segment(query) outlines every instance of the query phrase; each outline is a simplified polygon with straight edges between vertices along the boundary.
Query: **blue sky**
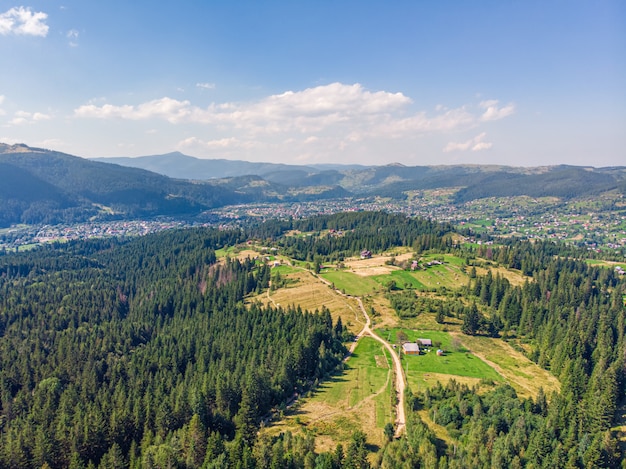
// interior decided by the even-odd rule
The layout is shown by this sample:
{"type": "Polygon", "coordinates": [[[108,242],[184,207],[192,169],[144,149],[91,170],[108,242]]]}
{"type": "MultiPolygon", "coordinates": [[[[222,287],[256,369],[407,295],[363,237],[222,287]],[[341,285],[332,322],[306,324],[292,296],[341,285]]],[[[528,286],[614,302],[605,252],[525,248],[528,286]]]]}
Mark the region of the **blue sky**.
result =
{"type": "Polygon", "coordinates": [[[44,147],[86,157],[151,155],[179,151],[192,156],[306,164],[321,163],[402,164],[413,165],[488,163],[524,166],[563,164],[602,166],[626,164],[626,2],[620,1],[365,1],[187,1],[37,1],[22,3],[0,1],[0,142],[44,147]]]}

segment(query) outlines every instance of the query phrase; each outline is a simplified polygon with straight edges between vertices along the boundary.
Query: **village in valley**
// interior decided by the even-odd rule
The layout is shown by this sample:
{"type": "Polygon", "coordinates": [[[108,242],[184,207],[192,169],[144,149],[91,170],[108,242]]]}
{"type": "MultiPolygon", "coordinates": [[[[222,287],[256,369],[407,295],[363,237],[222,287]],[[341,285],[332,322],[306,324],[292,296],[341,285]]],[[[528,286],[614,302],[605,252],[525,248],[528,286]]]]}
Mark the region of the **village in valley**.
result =
{"type": "Polygon", "coordinates": [[[614,195],[603,198],[564,202],[554,198],[534,198],[528,197],[479,199],[461,204],[452,204],[450,191],[417,191],[403,201],[378,197],[333,199],[294,203],[257,203],[223,207],[209,211],[194,219],[159,217],[155,219],[95,221],[66,225],[19,225],[0,229],[0,250],[51,242],[114,236],[136,236],[174,228],[201,226],[226,227],[239,227],[272,219],[300,218],[351,211],[385,211],[429,218],[450,223],[462,232],[467,232],[467,242],[488,243],[493,239],[513,237],[520,239],[543,239],[563,242],[597,251],[612,252],[618,257],[626,257],[626,205],[621,196],[614,195]]]}

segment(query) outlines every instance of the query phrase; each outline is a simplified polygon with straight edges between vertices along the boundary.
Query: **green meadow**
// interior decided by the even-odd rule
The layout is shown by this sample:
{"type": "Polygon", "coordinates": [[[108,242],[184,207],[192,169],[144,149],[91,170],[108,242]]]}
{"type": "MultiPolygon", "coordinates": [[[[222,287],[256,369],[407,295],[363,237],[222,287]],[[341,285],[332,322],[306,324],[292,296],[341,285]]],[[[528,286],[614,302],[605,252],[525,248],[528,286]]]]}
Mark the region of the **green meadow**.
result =
{"type": "Polygon", "coordinates": [[[360,296],[366,295],[380,288],[380,284],[376,282],[373,278],[360,276],[350,272],[329,270],[320,272],[321,277],[334,284],[335,288],[340,290],[349,295],[360,296]]]}
{"type": "Polygon", "coordinates": [[[278,273],[281,275],[287,275],[298,271],[298,269],[294,267],[287,265],[278,265],[280,266],[273,267],[272,270],[272,275],[274,275],[278,273]]]}
{"type": "Polygon", "coordinates": [[[373,276],[370,278],[384,286],[391,280],[395,281],[396,287],[400,289],[433,290],[442,287],[454,289],[459,287],[467,283],[467,275],[456,265],[445,264],[431,266],[424,270],[409,271],[399,270],[393,271],[387,274],[373,276]]]}
{"type": "Polygon", "coordinates": [[[391,401],[392,382],[391,361],[388,353],[379,342],[369,337],[363,337],[359,342],[353,354],[346,364],[345,371],[322,382],[314,391],[309,398],[302,401],[293,414],[288,413],[286,417],[272,425],[272,435],[289,430],[295,433],[303,429],[308,433],[316,437],[316,444],[333,451],[337,442],[347,443],[355,430],[361,428],[368,436],[368,440],[382,445],[383,427],[393,421],[391,401]]]}
{"type": "Polygon", "coordinates": [[[382,328],[375,331],[378,335],[392,343],[397,343],[397,349],[402,359],[409,386],[414,390],[435,385],[438,379],[428,379],[430,374],[445,375],[452,377],[459,377],[458,381],[464,381],[463,378],[473,378],[477,381],[482,380],[488,380],[496,382],[503,382],[504,378],[490,366],[474,355],[470,353],[452,338],[449,333],[441,331],[414,330],[397,328],[382,328]],[[406,336],[406,340],[414,342],[419,338],[431,339],[434,343],[429,352],[424,352],[420,355],[405,355],[401,352],[398,335],[401,331],[406,336]],[[437,356],[436,351],[439,346],[446,352],[443,356],[437,356]]]}
{"type": "Polygon", "coordinates": [[[349,407],[353,407],[368,397],[381,391],[388,396],[385,403],[389,404],[389,390],[392,382],[388,377],[390,373],[390,360],[381,343],[369,337],[363,337],[359,342],[353,354],[346,364],[346,370],[340,380],[326,382],[321,385],[315,399],[319,398],[328,404],[337,404],[347,399],[349,407]]]}

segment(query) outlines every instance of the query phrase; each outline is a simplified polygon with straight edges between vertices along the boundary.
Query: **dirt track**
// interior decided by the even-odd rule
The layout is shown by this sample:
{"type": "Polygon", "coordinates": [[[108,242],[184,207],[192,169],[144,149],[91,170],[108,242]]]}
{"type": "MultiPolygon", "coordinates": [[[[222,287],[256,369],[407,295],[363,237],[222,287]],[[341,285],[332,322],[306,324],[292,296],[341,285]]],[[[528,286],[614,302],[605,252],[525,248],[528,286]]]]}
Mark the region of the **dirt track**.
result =
{"type": "MultiPolygon", "coordinates": [[[[398,355],[390,343],[385,340],[374,333],[370,328],[371,320],[366,310],[360,297],[352,297],[357,299],[360,308],[366,320],[364,327],[359,333],[350,348],[346,360],[350,357],[357,345],[360,338],[364,336],[371,337],[384,345],[391,355],[394,363],[395,387],[398,400],[396,411],[396,427],[395,436],[398,437],[405,432],[406,425],[406,421],[404,401],[404,394],[406,382],[403,369],[398,355]]],[[[330,286],[330,282],[318,276],[315,276],[320,280],[330,286]]],[[[339,290],[334,290],[339,294],[350,298],[339,290]]]]}

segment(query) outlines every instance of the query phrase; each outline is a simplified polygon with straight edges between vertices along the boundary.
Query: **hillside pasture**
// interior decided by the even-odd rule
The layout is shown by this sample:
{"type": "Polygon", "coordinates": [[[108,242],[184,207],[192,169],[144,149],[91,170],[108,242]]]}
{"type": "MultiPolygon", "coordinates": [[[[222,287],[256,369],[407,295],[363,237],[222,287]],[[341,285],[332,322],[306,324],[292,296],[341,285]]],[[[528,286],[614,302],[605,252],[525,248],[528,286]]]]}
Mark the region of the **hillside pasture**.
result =
{"type": "Polygon", "coordinates": [[[383,444],[383,430],[386,423],[392,422],[391,401],[392,378],[390,357],[380,343],[369,337],[363,337],[359,342],[353,354],[346,364],[346,369],[342,374],[336,375],[325,381],[308,397],[301,399],[295,407],[285,412],[285,417],[262,430],[263,434],[275,435],[288,430],[293,433],[304,432],[314,435],[316,444],[316,451],[333,451],[339,442],[346,448],[353,432],[358,429],[362,430],[367,436],[368,443],[379,446],[383,444]]]}
{"type": "Polygon", "coordinates": [[[398,268],[388,264],[394,257],[397,262],[408,261],[414,256],[409,252],[394,256],[388,255],[374,256],[368,259],[359,259],[355,258],[347,259],[344,263],[346,269],[360,276],[368,276],[385,274],[398,269],[398,268]]]}
{"type": "Polygon", "coordinates": [[[329,282],[334,284],[335,288],[349,295],[358,296],[363,296],[371,293],[380,288],[380,285],[374,280],[368,277],[360,276],[348,271],[340,270],[325,270],[320,273],[320,276],[329,282]]]}
{"type": "Polygon", "coordinates": [[[475,355],[497,370],[515,389],[518,395],[522,397],[535,397],[541,386],[547,395],[560,389],[560,384],[554,376],[534,363],[522,353],[516,350],[508,343],[500,339],[475,336],[469,336],[456,332],[451,334],[475,355]]]}
{"type": "Polygon", "coordinates": [[[260,301],[265,304],[286,307],[293,305],[299,306],[304,310],[314,311],[321,310],[323,306],[327,307],[330,311],[334,321],[341,317],[342,322],[352,333],[357,334],[363,327],[365,320],[356,300],[340,295],[307,271],[287,266],[275,267],[287,281],[287,286],[273,291],[264,292],[260,295],[251,298],[251,301],[260,301]]]}
{"type": "Polygon", "coordinates": [[[383,286],[392,280],[396,282],[398,288],[404,289],[409,288],[424,291],[435,290],[439,288],[444,287],[451,289],[456,289],[467,284],[468,277],[458,266],[447,264],[429,266],[424,270],[407,271],[403,270],[396,270],[384,275],[376,275],[371,278],[383,286]]]}
{"type": "Polygon", "coordinates": [[[443,259],[444,264],[427,266],[426,268],[413,271],[404,270],[397,266],[388,264],[393,258],[396,263],[408,262],[414,257],[414,253],[410,252],[395,256],[377,256],[367,259],[352,259],[345,262],[345,270],[337,271],[347,275],[331,274],[331,270],[323,271],[324,277],[333,282],[340,289],[345,289],[346,293],[361,295],[370,293],[378,289],[375,285],[365,280],[361,282],[355,279],[351,275],[373,280],[384,287],[391,281],[395,281],[398,287],[403,289],[408,288],[425,291],[443,287],[455,289],[467,284],[468,276],[464,271],[465,267],[465,260],[456,256],[448,254],[436,256],[432,255],[423,256],[421,260],[422,264],[438,259],[443,259]],[[330,279],[329,274],[334,278],[330,279]]]}
{"type": "Polygon", "coordinates": [[[381,329],[376,330],[379,336],[397,345],[400,351],[400,335],[404,334],[407,340],[414,342],[419,338],[432,339],[433,347],[427,352],[414,356],[401,354],[402,359],[409,386],[415,391],[434,386],[440,381],[444,386],[451,379],[473,386],[483,380],[498,382],[504,382],[504,378],[492,367],[475,355],[463,348],[459,340],[446,331],[413,330],[397,328],[381,329]],[[446,352],[443,356],[437,356],[436,351],[439,346],[446,352]]]}
{"type": "Polygon", "coordinates": [[[523,285],[527,281],[532,281],[532,278],[524,275],[518,270],[505,268],[505,267],[494,265],[487,265],[480,267],[476,266],[476,271],[478,276],[486,276],[489,270],[495,278],[496,274],[507,279],[511,284],[516,286],[523,285]]]}

